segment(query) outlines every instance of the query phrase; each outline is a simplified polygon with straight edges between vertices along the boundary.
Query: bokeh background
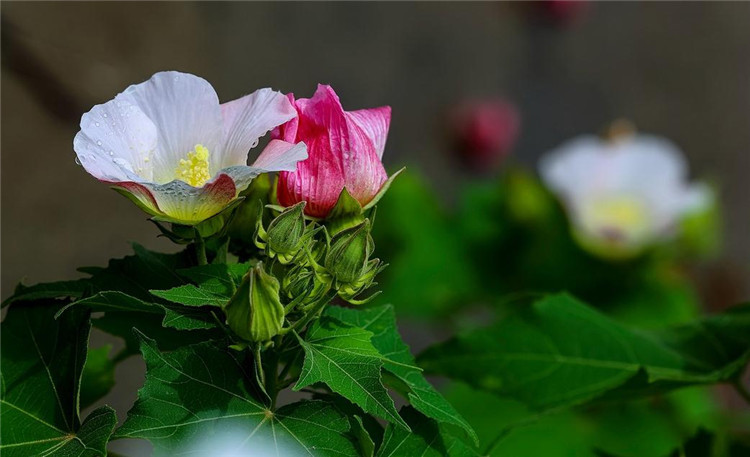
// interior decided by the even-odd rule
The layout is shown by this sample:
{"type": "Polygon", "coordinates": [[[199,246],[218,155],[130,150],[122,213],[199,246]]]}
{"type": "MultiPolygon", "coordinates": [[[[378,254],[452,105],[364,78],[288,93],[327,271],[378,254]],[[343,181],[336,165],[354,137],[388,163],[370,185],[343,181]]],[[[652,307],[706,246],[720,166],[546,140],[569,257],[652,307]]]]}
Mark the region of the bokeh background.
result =
{"type": "MultiPolygon", "coordinates": [[[[129,254],[131,240],[156,249],[174,249],[130,202],[100,184],[75,163],[72,142],[81,115],[93,105],[107,101],[130,84],[143,81],[159,70],[179,70],[201,75],[213,84],[223,102],[266,86],[308,97],[318,82],[333,84],[348,110],[390,104],[394,114],[384,160],[389,171],[406,164],[424,174],[449,205],[458,190],[472,175],[462,168],[446,138],[446,115],[456,103],[468,98],[503,97],[515,103],[521,115],[522,128],[512,158],[532,168],[541,154],[573,135],[596,132],[614,118],[630,118],[643,131],[665,135],[682,147],[689,159],[693,176],[713,179],[719,186],[725,218],[722,255],[695,276],[710,306],[720,308],[747,297],[750,286],[750,195],[747,190],[750,150],[750,3],[583,3],[570,10],[551,9],[543,3],[154,3],[32,3],[2,2],[2,299],[8,296],[19,279],[29,283],[78,277],[75,266],[104,264],[108,258],[129,254]]],[[[123,414],[132,398],[114,392],[113,400],[123,414]]],[[[123,393],[139,385],[138,375],[117,390],[123,393]]],[[[119,369],[139,371],[135,360],[119,369]]]]}

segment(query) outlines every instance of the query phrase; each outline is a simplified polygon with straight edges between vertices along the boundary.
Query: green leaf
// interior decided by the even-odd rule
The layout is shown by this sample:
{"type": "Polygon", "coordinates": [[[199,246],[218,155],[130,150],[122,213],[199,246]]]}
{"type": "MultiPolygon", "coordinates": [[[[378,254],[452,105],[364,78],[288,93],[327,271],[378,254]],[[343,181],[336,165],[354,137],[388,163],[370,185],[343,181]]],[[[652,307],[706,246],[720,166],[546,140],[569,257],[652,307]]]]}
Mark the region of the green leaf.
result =
{"type": "Polygon", "coordinates": [[[208,330],[199,330],[185,331],[163,327],[163,317],[159,315],[137,313],[116,313],[106,313],[103,317],[92,320],[94,327],[125,340],[127,355],[140,354],[139,340],[133,331],[133,328],[157,338],[160,342],[162,350],[174,350],[188,345],[211,340],[220,340],[226,336],[223,331],[216,328],[208,330]]]}
{"type": "Polygon", "coordinates": [[[78,270],[91,275],[92,277],[78,280],[39,284],[28,287],[20,285],[14,294],[4,302],[3,306],[19,301],[26,301],[49,298],[78,298],[104,291],[118,291],[143,300],[151,300],[149,289],[168,289],[185,283],[175,271],[190,265],[190,258],[186,251],[174,254],[163,254],[150,251],[135,243],[133,247],[135,254],[119,259],[110,260],[107,267],[85,267],[78,270]]]}
{"type": "Polygon", "coordinates": [[[393,401],[382,383],[380,370],[383,365],[383,359],[370,340],[373,334],[366,330],[341,323],[337,320],[324,316],[313,324],[307,332],[304,339],[298,338],[305,352],[305,357],[301,375],[293,390],[299,390],[314,383],[321,382],[326,384],[334,391],[361,407],[364,411],[382,418],[406,428],[408,427],[396,410],[393,401]]]}
{"type": "Polygon", "coordinates": [[[223,297],[231,297],[244,276],[250,268],[251,263],[238,263],[236,264],[215,264],[203,265],[179,270],[178,274],[188,279],[196,284],[205,291],[223,297]]]}
{"type": "Polygon", "coordinates": [[[106,345],[96,349],[88,349],[86,362],[82,373],[80,393],[80,408],[86,408],[107,394],[111,390],[115,383],[114,373],[115,371],[115,364],[109,357],[112,347],[111,345],[106,345]]]}
{"type": "Polygon", "coordinates": [[[79,382],[86,356],[90,325],[87,312],[79,310],[67,313],[57,320],[53,317],[56,310],[54,304],[37,304],[11,308],[2,324],[2,391],[1,442],[0,449],[5,457],[38,455],[83,456],[104,456],[107,442],[116,423],[115,411],[107,407],[95,410],[82,425],[79,418],[79,382]]]}
{"type": "Polygon", "coordinates": [[[512,397],[537,410],[570,406],[588,401],[606,394],[610,397],[648,395],[687,385],[725,381],[738,373],[750,357],[750,315],[748,307],[736,310],[729,315],[710,318],[690,326],[679,327],[659,335],[647,335],[630,330],[567,295],[553,295],[516,311],[492,327],[471,332],[429,349],[418,360],[426,370],[464,381],[477,388],[512,397]]]}
{"type": "Polygon", "coordinates": [[[88,298],[77,301],[65,306],[58,312],[58,316],[72,308],[85,306],[93,312],[104,312],[109,314],[136,313],[163,315],[162,325],[180,330],[195,330],[212,329],[217,327],[217,322],[211,315],[209,310],[204,310],[173,305],[148,302],[117,291],[105,291],[88,298]]]}
{"type": "Polygon", "coordinates": [[[409,432],[390,423],[386,429],[382,445],[377,453],[377,457],[410,457],[414,456],[429,457],[479,457],[480,455],[477,451],[452,435],[448,429],[434,421],[425,417],[409,406],[401,409],[401,414],[406,420],[413,431],[409,432]]]}
{"type": "Polygon", "coordinates": [[[359,449],[363,457],[374,457],[375,448],[375,444],[365,427],[362,418],[358,416],[353,416],[350,422],[352,428],[352,432],[356,439],[359,446],[359,449]]]}
{"type": "Polygon", "coordinates": [[[146,438],[154,444],[156,455],[170,456],[185,452],[201,455],[220,455],[231,450],[236,454],[328,456],[356,456],[354,444],[347,435],[349,428],[349,420],[328,404],[320,401],[304,401],[285,406],[276,411],[271,411],[251,395],[247,385],[253,377],[243,353],[232,353],[222,347],[209,343],[191,345],[170,353],[160,352],[153,340],[141,335],[141,348],[147,367],[146,381],[124,424],[116,433],[117,438],[146,438]]]}
{"type": "Polygon", "coordinates": [[[137,312],[157,314],[162,314],[163,310],[160,306],[154,303],[150,303],[118,291],[104,291],[87,298],[75,301],[65,306],[58,311],[56,317],[58,317],[72,308],[86,307],[93,312],[137,312]]]}
{"type": "Polygon", "coordinates": [[[179,330],[186,330],[190,331],[197,330],[206,330],[216,328],[218,324],[216,320],[211,316],[210,312],[205,312],[198,310],[181,307],[168,307],[164,307],[165,314],[162,323],[163,327],[170,327],[179,330]]]}
{"type": "Polygon", "coordinates": [[[415,370],[415,361],[408,347],[400,337],[396,324],[395,313],[391,305],[362,309],[349,309],[341,307],[328,307],[325,313],[344,323],[372,332],[371,343],[385,359],[383,367],[401,381],[407,388],[406,396],[412,405],[419,411],[427,416],[440,422],[451,423],[460,427],[478,444],[476,433],[468,423],[437,390],[432,387],[419,370],[415,370]]]}
{"type": "Polygon", "coordinates": [[[220,296],[191,284],[187,284],[166,290],[151,290],[151,293],[156,296],[172,302],[188,306],[208,306],[223,307],[227,302],[227,298],[220,296]]]}
{"type": "Polygon", "coordinates": [[[87,280],[70,280],[48,283],[43,283],[30,286],[18,285],[13,295],[7,299],[2,304],[2,308],[18,301],[31,301],[43,299],[58,298],[78,298],[82,297],[89,287],[87,280]]]}

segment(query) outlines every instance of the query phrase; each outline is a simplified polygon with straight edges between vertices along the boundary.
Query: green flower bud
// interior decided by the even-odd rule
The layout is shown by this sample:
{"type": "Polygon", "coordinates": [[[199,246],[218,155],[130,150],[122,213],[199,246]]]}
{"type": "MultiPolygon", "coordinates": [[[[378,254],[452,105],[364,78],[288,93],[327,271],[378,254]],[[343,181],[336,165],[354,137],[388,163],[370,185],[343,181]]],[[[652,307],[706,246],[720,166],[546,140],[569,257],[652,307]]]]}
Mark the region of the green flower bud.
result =
{"type": "Polygon", "coordinates": [[[279,297],[280,287],[278,280],[264,271],[262,263],[259,263],[247,273],[234,296],[230,300],[225,308],[227,323],[232,330],[244,340],[252,342],[261,342],[269,340],[280,332],[283,324],[285,313],[279,297]]]}
{"type": "Polygon", "coordinates": [[[304,209],[306,202],[303,201],[285,210],[271,222],[267,230],[268,244],[271,250],[278,254],[287,255],[294,255],[300,248],[300,242],[305,230],[304,209]]]}
{"type": "Polygon", "coordinates": [[[292,299],[309,294],[315,286],[315,272],[309,268],[299,266],[292,269],[288,272],[283,281],[283,289],[286,293],[287,298],[292,299]]]}
{"type": "Polygon", "coordinates": [[[229,226],[228,234],[234,240],[239,240],[245,244],[252,245],[255,230],[265,205],[269,203],[269,195],[272,189],[272,180],[270,174],[264,173],[255,178],[247,189],[241,195],[245,197],[236,210],[233,218],[229,226]]]}
{"type": "Polygon", "coordinates": [[[341,231],[331,240],[331,244],[325,258],[325,269],[341,284],[350,284],[358,282],[365,270],[370,255],[374,247],[374,243],[370,234],[370,222],[366,218],[363,224],[341,231]]]}

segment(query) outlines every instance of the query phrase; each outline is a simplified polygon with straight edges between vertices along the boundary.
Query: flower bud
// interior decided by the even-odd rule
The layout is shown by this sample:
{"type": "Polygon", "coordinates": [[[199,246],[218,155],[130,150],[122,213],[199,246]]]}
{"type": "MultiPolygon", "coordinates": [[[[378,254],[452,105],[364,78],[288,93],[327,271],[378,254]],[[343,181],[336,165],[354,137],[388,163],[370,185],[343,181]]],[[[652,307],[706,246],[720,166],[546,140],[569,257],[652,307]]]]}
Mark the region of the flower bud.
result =
{"type": "Polygon", "coordinates": [[[366,218],[363,223],[352,228],[342,231],[333,238],[325,259],[325,267],[339,284],[350,284],[358,282],[364,272],[370,255],[374,247],[374,243],[370,234],[370,222],[366,218]]]}
{"type": "Polygon", "coordinates": [[[269,340],[280,332],[282,327],[285,313],[279,297],[280,287],[278,280],[264,271],[262,263],[259,263],[247,273],[234,296],[230,300],[225,308],[227,323],[234,332],[243,339],[250,342],[261,342],[269,340]]]}
{"type": "Polygon", "coordinates": [[[228,233],[232,240],[240,240],[246,244],[252,245],[254,233],[258,224],[263,209],[269,202],[269,196],[271,192],[272,182],[271,175],[266,173],[255,178],[246,191],[243,193],[244,199],[235,211],[234,216],[229,226],[228,233]]]}
{"type": "Polygon", "coordinates": [[[300,202],[284,211],[270,223],[267,231],[268,235],[268,244],[272,251],[279,254],[290,255],[294,255],[299,250],[300,242],[305,230],[305,222],[303,213],[306,202],[300,202]]]}
{"type": "Polygon", "coordinates": [[[283,280],[283,289],[288,299],[292,299],[309,294],[315,286],[315,272],[309,268],[301,266],[297,266],[289,270],[289,271],[283,280]]]}
{"type": "Polygon", "coordinates": [[[291,93],[289,97],[299,115],[275,130],[272,136],[287,141],[304,142],[307,146],[309,159],[299,163],[294,171],[284,171],[279,174],[277,194],[280,205],[289,206],[301,201],[308,201],[305,212],[309,216],[325,219],[336,204],[342,190],[346,188],[351,197],[366,209],[375,204],[388,182],[388,176],[381,161],[385,146],[391,118],[391,107],[345,111],[337,95],[330,86],[320,85],[312,98],[295,100],[291,93]]]}
{"type": "Polygon", "coordinates": [[[465,102],[452,113],[450,129],[454,138],[455,147],[461,158],[469,167],[478,172],[491,172],[498,168],[514,146],[519,133],[520,123],[520,116],[514,105],[502,99],[465,102]]]}

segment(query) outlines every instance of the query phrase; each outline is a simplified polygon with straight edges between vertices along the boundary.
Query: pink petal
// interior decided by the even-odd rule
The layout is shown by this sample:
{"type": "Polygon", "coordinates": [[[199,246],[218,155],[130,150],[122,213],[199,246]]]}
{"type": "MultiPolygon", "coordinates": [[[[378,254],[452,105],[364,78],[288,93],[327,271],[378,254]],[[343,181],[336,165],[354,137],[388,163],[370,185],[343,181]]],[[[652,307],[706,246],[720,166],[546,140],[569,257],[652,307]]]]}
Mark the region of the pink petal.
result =
{"type": "Polygon", "coordinates": [[[390,124],[391,116],[391,106],[385,106],[377,108],[357,110],[345,113],[350,122],[360,127],[373,144],[377,153],[379,159],[382,159],[390,124]]]}
{"type": "Polygon", "coordinates": [[[277,127],[272,133],[272,138],[282,140],[291,143],[296,143],[297,132],[299,123],[299,109],[292,93],[287,94],[287,98],[295,109],[295,115],[291,120],[284,124],[277,127]]]}
{"type": "Polygon", "coordinates": [[[322,218],[332,209],[344,187],[363,205],[371,201],[387,178],[385,171],[380,160],[384,146],[390,120],[390,108],[386,107],[349,113],[345,112],[336,93],[329,85],[319,85],[312,99],[299,99],[294,102],[299,114],[296,123],[279,129],[278,136],[290,140],[292,131],[296,133],[295,141],[303,141],[307,146],[309,159],[298,164],[295,172],[280,174],[278,197],[281,204],[287,206],[303,200],[307,200],[306,214],[322,218]]]}

